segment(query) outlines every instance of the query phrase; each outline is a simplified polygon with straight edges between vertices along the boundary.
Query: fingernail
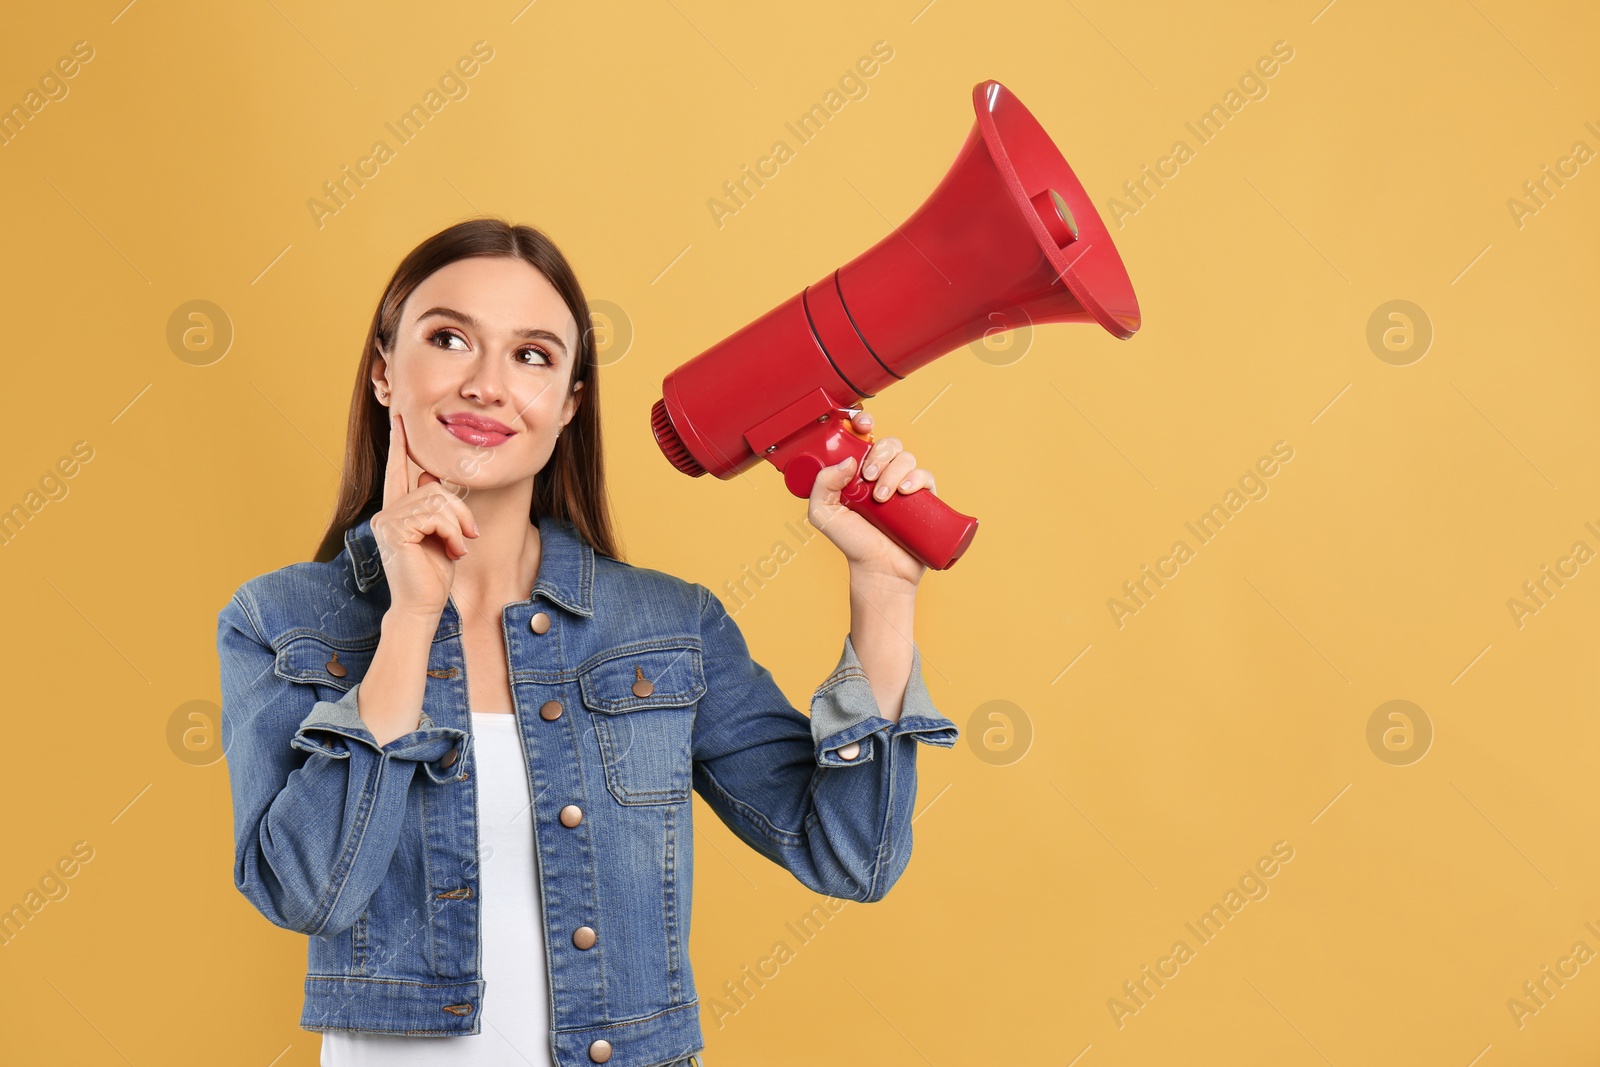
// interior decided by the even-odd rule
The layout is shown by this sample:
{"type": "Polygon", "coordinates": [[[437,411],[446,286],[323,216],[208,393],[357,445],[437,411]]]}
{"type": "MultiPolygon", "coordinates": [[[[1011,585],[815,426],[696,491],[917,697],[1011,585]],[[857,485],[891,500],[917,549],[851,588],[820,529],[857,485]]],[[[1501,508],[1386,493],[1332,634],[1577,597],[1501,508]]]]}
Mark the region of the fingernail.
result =
{"type": "Polygon", "coordinates": [[[847,457],[835,466],[841,469],[848,467],[853,461],[854,457],[847,457]]]}
{"type": "Polygon", "coordinates": [[[902,484],[898,487],[902,490],[908,490],[912,487],[912,483],[909,479],[901,483],[902,484]]]}
{"type": "Polygon", "coordinates": [[[872,465],[868,465],[863,471],[863,475],[868,478],[876,477],[877,469],[875,464],[872,465]]]}

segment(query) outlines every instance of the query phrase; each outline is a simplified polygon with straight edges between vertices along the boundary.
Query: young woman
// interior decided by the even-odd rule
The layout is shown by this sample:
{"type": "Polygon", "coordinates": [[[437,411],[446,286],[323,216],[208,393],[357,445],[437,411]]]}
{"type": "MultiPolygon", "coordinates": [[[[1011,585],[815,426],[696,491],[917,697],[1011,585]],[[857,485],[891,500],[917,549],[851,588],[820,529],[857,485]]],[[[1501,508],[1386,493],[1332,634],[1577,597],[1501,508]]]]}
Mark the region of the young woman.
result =
{"type": "MultiPolygon", "coordinates": [[[[359,365],[337,510],[316,557],[245,581],[219,615],[223,737],[234,805],[236,886],[273,924],[310,935],[302,1028],[324,1032],[322,1064],[700,1065],[699,1003],[688,957],[694,841],[691,790],[743,840],[817,893],[860,901],[879,901],[906,868],[912,844],[917,742],[950,747],[958,729],[931,704],[911,635],[920,563],[837,501],[855,472],[849,464],[822,472],[809,499],[809,518],[848,559],[851,626],[840,657],[802,716],[758,663],[718,597],[704,586],[623,562],[609,523],[601,453],[599,381],[587,302],[564,256],[540,231],[484,217],[453,226],[424,241],[398,266],[375,311],[359,365]]],[[[880,497],[935,485],[894,437],[881,439],[862,462],[880,497]]]]}

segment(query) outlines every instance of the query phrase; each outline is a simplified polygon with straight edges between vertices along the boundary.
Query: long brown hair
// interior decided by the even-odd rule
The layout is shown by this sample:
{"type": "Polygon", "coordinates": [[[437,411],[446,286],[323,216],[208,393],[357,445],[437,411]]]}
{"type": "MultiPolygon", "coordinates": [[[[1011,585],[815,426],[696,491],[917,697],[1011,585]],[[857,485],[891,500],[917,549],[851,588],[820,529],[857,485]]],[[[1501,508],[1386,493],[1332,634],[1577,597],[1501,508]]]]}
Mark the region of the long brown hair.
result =
{"type": "Polygon", "coordinates": [[[388,411],[378,401],[371,386],[372,362],[381,349],[392,351],[403,303],[422,281],[447,264],[474,256],[515,256],[539,270],[563,298],[579,327],[579,341],[568,396],[583,382],[583,396],[575,414],[558,438],[550,461],[535,475],[530,522],[545,514],[569,521],[597,553],[622,560],[614,532],[604,480],[598,367],[594,345],[594,328],[584,292],[566,258],[542,231],[493,217],[478,217],[459,222],[427,238],[402,260],[388,283],[372,319],[356,373],[348,422],[344,466],[335,510],[313,561],[326,563],[341,552],[346,531],[381,509],[383,474],[388,458],[388,411]]]}

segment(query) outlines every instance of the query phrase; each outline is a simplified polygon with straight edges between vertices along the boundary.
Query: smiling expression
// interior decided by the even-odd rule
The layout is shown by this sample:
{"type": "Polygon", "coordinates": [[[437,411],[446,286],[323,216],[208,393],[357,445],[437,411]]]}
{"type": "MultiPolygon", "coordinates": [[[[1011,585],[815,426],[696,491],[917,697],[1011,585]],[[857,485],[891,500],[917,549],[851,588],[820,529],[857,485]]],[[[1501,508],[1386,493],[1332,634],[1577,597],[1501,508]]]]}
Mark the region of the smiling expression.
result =
{"type": "Polygon", "coordinates": [[[578,345],[577,322],[559,293],[537,269],[520,258],[496,256],[461,259],[430,274],[404,301],[390,359],[374,358],[373,381],[389,383],[389,407],[402,415],[412,458],[440,478],[473,488],[493,488],[532,478],[551,457],[557,433],[576,413],[579,395],[567,396],[578,345]]]}

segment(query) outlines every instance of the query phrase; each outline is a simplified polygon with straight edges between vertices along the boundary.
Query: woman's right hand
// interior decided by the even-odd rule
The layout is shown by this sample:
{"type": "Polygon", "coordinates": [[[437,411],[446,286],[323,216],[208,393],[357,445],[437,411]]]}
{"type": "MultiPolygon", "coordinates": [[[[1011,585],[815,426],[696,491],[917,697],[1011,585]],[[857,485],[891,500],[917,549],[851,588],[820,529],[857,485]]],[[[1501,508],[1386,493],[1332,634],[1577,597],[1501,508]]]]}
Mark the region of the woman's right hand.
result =
{"type": "Polygon", "coordinates": [[[417,484],[412,486],[406,432],[399,414],[391,410],[389,451],[385,471],[382,508],[371,520],[391,598],[390,609],[437,620],[446,606],[453,582],[456,561],[467,553],[466,539],[479,537],[479,528],[466,502],[445,488],[439,478],[417,465],[417,484]]]}

